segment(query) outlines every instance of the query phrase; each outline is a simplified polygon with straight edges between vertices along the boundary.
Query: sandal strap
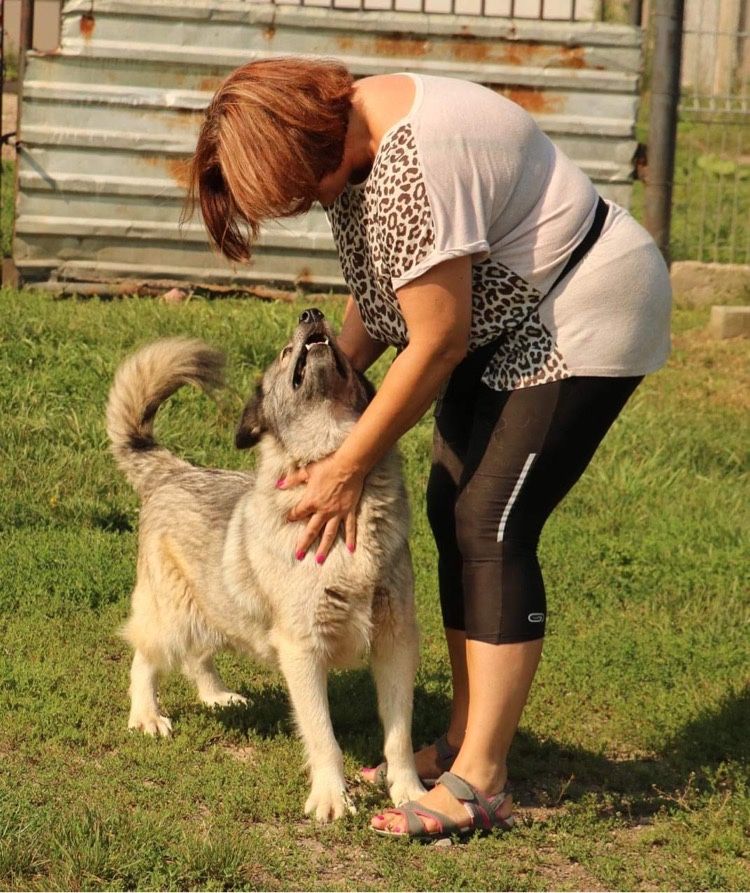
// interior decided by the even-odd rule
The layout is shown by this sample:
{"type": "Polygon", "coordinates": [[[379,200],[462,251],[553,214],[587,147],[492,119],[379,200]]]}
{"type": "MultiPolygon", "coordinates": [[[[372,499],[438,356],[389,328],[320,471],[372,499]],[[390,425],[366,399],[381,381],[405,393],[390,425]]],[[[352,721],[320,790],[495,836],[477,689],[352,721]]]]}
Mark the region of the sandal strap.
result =
{"type": "Polygon", "coordinates": [[[434,742],[440,768],[444,771],[449,770],[453,763],[458,753],[458,749],[453,747],[448,741],[446,733],[437,738],[434,742]]]}
{"type": "Polygon", "coordinates": [[[411,800],[396,808],[388,809],[384,812],[396,815],[401,815],[406,819],[408,835],[412,837],[432,837],[448,835],[465,831],[452,818],[438,811],[425,806],[419,802],[411,800]],[[428,831],[420,818],[430,818],[436,821],[439,827],[437,832],[428,831]]]}
{"type": "Polygon", "coordinates": [[[437,783],[442,785],[458,800],[464,805],[472,818],[473,822],[488,830],[504,821],[498,818],[496,812],[507,797],[507,791],[502,791],[489,798],[463,778],[451,772],[445,772],[438,778],[437,783]]]}

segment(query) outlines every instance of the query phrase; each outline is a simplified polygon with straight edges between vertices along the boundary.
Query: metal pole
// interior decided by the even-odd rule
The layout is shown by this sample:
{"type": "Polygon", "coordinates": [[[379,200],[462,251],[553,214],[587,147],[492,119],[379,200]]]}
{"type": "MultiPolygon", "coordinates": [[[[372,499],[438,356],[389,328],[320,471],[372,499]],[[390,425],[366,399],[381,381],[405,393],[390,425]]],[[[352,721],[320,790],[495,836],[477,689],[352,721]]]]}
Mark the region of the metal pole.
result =
{"type": "Polygon", "coordinates": [[[677,114],[680,92],[680,72],[681,66],[684,0],[656,0],[653,13],[654,51],[652,62],[651,99],[648,144],[648,170],[645,194],[645,225],[655,240],[666,260],[670,263],[670,227],[676,136],[677,114]]]}
{"type": "Polygon", "coordinates": [[[18,92],[20,105],[21,85],[22,85],[26,62],[26,52],[33,47],[34,6],[33,5],[33,0],[21,0],[20,21],[19,56],[18,65],[18,92]]]}
{"type": "MultiPolygon", "coordinates": [[[[0,201],[2,200],[3,178],[2,149],[4,144],[3,135],[3,100],[5,64],[4,49],[4,2],[0,2],[0,201]]],[[[0,272],[0,285],[3,285],[4,275],[0,272]]]]}

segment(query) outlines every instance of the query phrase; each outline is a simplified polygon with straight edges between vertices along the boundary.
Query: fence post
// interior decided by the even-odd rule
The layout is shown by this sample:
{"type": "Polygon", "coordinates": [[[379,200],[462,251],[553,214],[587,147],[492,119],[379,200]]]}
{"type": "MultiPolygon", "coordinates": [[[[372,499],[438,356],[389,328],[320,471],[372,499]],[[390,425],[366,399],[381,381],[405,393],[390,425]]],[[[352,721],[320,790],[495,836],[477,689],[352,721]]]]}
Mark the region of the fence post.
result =
{"type": "Polygon", "coordinates": [[[648,168],[645,195],[645,225],[655,240],[667,262],[670,263],[670,226],[676,138],[677,110],[679,101],[684,5],[684,0],[656,0],[653,13],[654,43],[651,78],[651,98],[648,141],[648,168]]]}
{"type": "Polygon", "coordinates": [[[20,17],[20,34],[18,60],[18,94],[20,99],[26,61],[26,52],[33,47],[34,15],[34,0],[21,0],[20,17]]]}

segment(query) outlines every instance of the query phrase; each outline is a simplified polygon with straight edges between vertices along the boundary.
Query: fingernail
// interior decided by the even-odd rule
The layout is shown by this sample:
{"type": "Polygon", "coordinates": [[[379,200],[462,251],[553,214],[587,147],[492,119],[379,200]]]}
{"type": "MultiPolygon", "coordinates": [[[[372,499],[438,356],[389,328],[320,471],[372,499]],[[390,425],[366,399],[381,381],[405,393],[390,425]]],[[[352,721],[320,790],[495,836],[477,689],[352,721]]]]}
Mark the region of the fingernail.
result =
{"type": "Polygon", "coordinates": [[[295,556],[297,560],[301,560],[305,557],[306,553],[305,551],[300,549],[295,554],[295,556]]]}
{"type": "Polygon", "coordinates": [[[320,565],[322,565],[326,559],[326,555],[317,555],[315,561],[320,565]]]}
{"type": "Polygon", "coordinates": [[[279,489],[283,489],[283,486],[284,488],[286,482],[284,478],[279,478],[281,479],[278,479],[275,486],[279,489]]]}
{"type": "Polygon", "coordinates": [[[353,544],[347,544],[347,548],[350,553],[353,553],[355,550],[356,546],[353,544]]]}

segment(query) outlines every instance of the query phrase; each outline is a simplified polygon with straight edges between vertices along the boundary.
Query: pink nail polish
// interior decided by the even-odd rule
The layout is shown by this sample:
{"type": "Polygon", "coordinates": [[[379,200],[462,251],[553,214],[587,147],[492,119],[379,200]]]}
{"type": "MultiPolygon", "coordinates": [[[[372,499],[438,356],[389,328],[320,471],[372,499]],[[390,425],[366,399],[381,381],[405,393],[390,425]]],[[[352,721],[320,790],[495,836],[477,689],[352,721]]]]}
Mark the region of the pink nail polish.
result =
{"type": "Polygon", "coordinates": [[[283,489],[284,486],[286,482],[284,478],[279,478],[281,479],[278,479],[275,486],[279,489],[283,489]]]}
{"type": "Polygon", "coordinates": [[[320,565],[322,565],[326,559],[326,555],[317,555],[315,561],[320,565]]]}
{"type": "Polygon", "coordinates": [[[300,549],[295,554],[295,556],[297,560],[301,560],[305,557],[306,553],[305,551],[300,549]]]}
{"type": "Polygon", "coordinates": [[[356,546],[352,544],[347,544],[347,548],[350,553],[353,553],[355,550],[356,546]]]}

